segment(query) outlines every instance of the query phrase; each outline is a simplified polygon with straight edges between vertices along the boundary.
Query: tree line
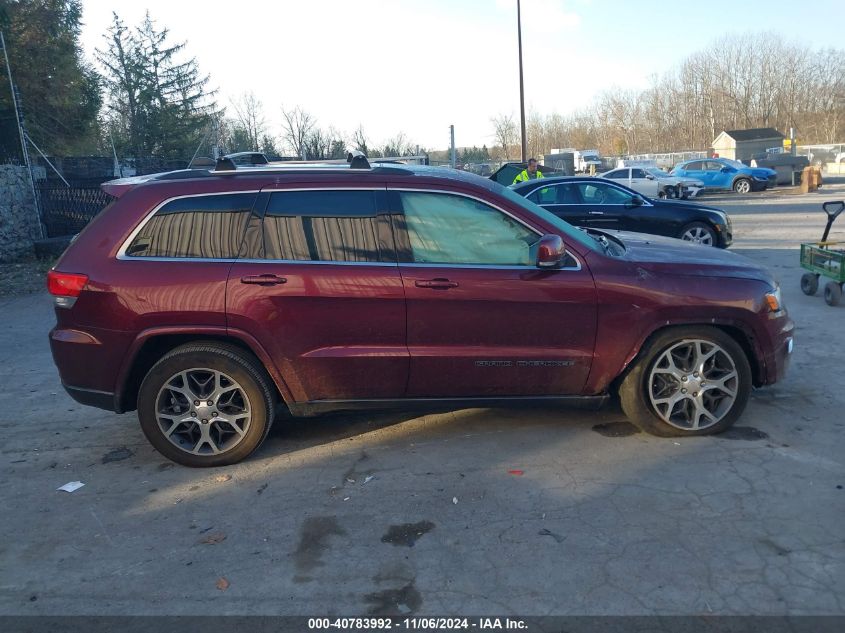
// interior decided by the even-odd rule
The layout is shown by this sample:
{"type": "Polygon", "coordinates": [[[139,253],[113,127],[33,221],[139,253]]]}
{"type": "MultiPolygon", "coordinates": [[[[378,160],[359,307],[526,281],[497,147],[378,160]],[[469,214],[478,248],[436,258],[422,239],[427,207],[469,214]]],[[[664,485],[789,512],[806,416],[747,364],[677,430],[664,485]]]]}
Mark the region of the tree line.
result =
{"type": "MultiPolygon", "coordinates": [[[[568,116],[530,112],[526,120],[527,151],[531,155],[546,154],[553,148],[596,148],[609,155],[707,149],[722,130],[773,127],[785,134],[793,127],[801,144],[821,144],[845,141],[845,49],[827,48],[818,49],[791,42],[774,33],[722,36],[705,49],[689,56],[664,75],[652,77],[650,86],[643,90],[610,89],[597,96],[589,107],[568,116]]],[[[519,157],[519,131],[513,115],[501,114],[491,119],[492,134],[496,141],[497,152],[508,158],[519,157]]]]}
{"type": "MultiPolygon", "coordinates": [[[[377,157],[411,155],[421,149],[402,132],[380,143],[372,141],[361,126],[349,135],[319,124],[315,117],[300,107],[281,108],[277,121],[284,132],[279,138],[272,133],[262,102],[250,92],[222,104],[209,76],[203,73],[196,58],[188,55],[185,42],[175,41],[167,28],[160,28],[148,12],[139,25],[127,25],[116,11],[95,55],[96,65],[87,61],[79,42],[82,14],[82,0],[0,0],[0,28],[6,36],[7,51],[22,100],[25,122],[31,138],[50,155],[110,155],[138,158],[186,159],[201,151],[209,156],[214,146],[222,152],[261,151],[275,157],[284,156],[313,159],[344,158],[349,147],[377,157]]],[[[20,160],[20,148],[11,93],[4,72],[0,85],[0,163],[20,160]]]]}
{"type": "MultiPolygon", "coordinates": [[[[159,27],[149,14],[137,25],[126,25],[116,12],[92,63],[87,61],[79,43],[82,12],[81,0],[0,0],[0,27],[6,36],[7,51],[23,101],[27,127],[34,142],[53,155],[116,155],[120,157],[187,159],[199,151],[208,156],[213,145],[226,152],[261,151],[269,155],[316,159],[341,158],[352,148],[373,157],[410,155],[424,151],[403,132],[377,143],[360,127],[348,133],[323,124],[300,106],[281,107],[273,117],[253,93],[242,94],[224,103],[195,58],[189,55],[184,42],[175,41],[167,29],[159,27]],[[281,136],[270,131],[281,128],[281,136]]],[[[554,148],[598,148],[606,155],[707,149],[721,130],[772,126],[785,133],[792,126],[803,144],[842,142],[845,137],[845,49],[817,49],[768,33],[721,37],[706,49],[690,55],[643,90],[609,89],[596,97],[590,106],[572,114],[530,112],[527,121],[527,148],[530,155],[542,155],[554,148]]],[[[519,130],[513,115],[502,114],[491,119],[491,147],[460,149],[457,158],[462,163],[519,157],[519,130]]],[[[8,81],[0,76],[0,163],[20,154],[8,81]]]]}

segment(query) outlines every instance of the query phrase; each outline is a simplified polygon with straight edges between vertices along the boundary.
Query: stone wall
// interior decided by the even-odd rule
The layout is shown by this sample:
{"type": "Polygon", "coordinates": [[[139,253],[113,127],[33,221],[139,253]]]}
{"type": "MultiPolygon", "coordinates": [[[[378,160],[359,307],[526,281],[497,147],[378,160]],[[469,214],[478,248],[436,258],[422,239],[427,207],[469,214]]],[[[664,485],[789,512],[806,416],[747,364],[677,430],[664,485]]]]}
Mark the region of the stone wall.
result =
{"type": "Polygon", "coordinates": [[[13,165],[0,165],[0,262],[10,262],[33,254],[33,241],[40,238],[40,233],[35,204],[33,197],[27,168],[13,165]]]}

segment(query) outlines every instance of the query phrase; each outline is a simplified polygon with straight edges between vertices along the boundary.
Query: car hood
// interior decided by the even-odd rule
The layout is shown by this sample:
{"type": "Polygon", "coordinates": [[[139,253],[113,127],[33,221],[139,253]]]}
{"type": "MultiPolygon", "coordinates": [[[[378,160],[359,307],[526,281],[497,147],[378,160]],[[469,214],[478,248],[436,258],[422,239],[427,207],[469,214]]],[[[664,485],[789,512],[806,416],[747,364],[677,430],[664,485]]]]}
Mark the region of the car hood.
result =
{"type": "Polygon", "coordinates": [[[770,284],[773,288],[776,283],[771,274],[763,267],[751,259],[723,249],[695,244],[672,238],[639,233],[616,231],[608,231],[607,233],[621,240],[627,249],[624,258],[643,269],[657,273],[692,276],[727,277],[758,280],[770,284]]]}

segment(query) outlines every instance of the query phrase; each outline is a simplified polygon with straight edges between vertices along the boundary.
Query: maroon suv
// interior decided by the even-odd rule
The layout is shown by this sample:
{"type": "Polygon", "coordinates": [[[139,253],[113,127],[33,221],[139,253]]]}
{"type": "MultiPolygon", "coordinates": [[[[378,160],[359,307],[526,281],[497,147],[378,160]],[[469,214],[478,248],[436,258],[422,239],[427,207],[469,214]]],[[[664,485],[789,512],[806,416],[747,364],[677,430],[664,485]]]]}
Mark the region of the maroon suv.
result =
{"type": "Polygon", "coordinates": [[[164,456],[188,466],[217,466],[243,460],[263,442],[277,409],[299,417],[359,408],[454,408],[535,402],[599,406],[617,391],[626,415],[645,431],[665,437],[718,433],[733,424],[745,408],[751,387],[774,383],[784,376],[792,346],[792,325],[770,273],[739,255],[657,236],[579,230],[502,186],[482,178],[447,169],[368,165],[362,166],[254,167],[183,171],[106,183],[104,189],[117,198],[74,241],[48,276],[58,321],[49,338],[63,386],[77,401],[119,412],[137,409],[144,434],[164,456]]]}

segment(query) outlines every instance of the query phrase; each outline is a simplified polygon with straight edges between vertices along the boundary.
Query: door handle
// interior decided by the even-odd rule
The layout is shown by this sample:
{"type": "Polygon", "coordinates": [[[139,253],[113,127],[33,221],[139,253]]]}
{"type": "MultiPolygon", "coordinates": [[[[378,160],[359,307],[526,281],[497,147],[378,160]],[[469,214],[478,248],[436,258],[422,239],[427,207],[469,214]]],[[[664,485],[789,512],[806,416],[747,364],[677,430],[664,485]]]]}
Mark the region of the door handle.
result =
{"type": "Polygon", "coordinates": [[[456,282],[443,278],[436,278],[431,280],[419,280],[415,281],[415,286],[420,288],[443,289],[455,288],[459,286],[458,282],[456,282]]]}
{"type": "Polygon", "coordinates": [[[604,215],[604,212],[602,211],[588,211],[589,215],[604,215]]]}
{"type": "Polygon", "coordinates": [[[287,283],[286,278],[273,274],[262,274],[260,275],[250,275],[242,277],[240,281],[244,284],[252,284],[264,286],[269,286],[287,283]]]}

